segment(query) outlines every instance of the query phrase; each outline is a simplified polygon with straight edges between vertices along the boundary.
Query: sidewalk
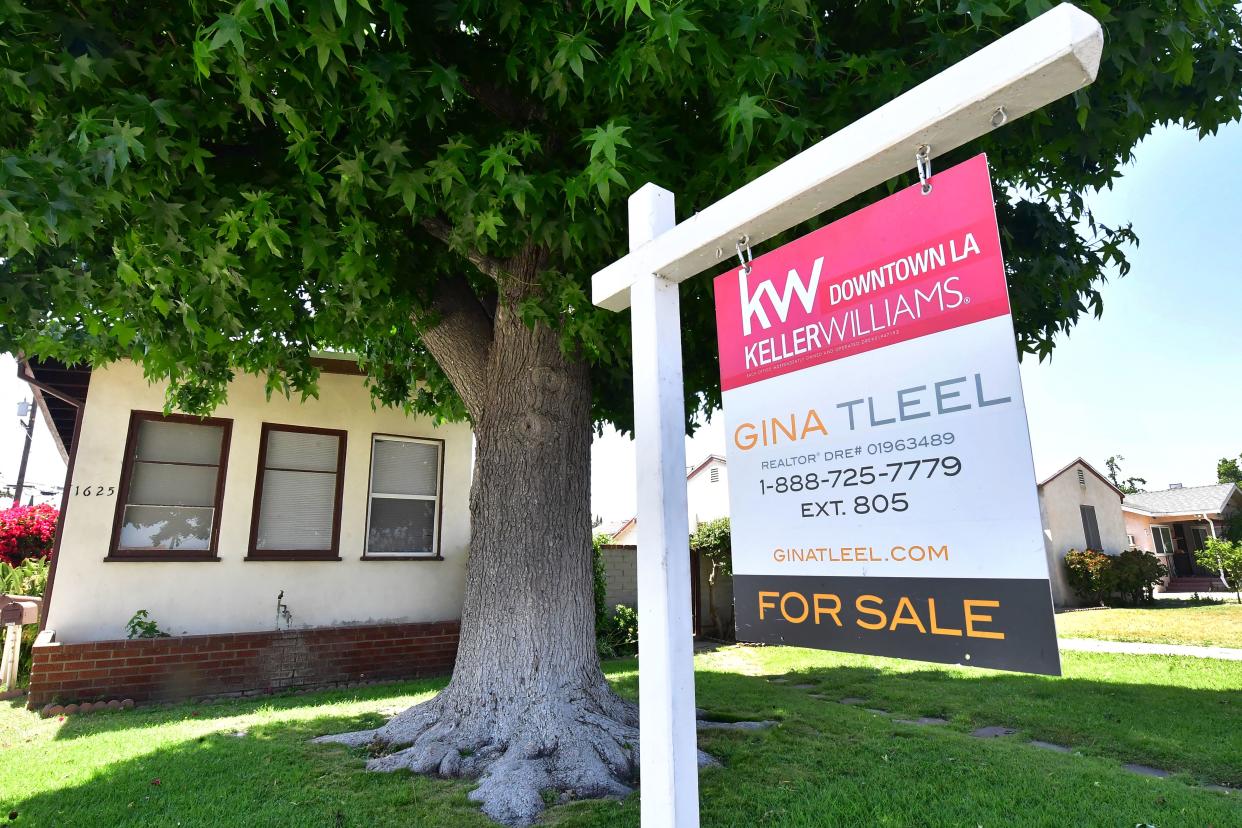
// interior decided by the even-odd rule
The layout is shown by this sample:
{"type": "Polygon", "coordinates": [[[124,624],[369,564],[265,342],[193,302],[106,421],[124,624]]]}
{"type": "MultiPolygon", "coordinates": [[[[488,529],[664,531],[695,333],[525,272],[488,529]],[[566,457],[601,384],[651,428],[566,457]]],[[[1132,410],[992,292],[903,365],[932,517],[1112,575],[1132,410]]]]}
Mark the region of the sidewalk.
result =
{"type": "Polygon", "coordinates": [[[1242,661],[1242,649],[1210,646],[1199,646],[1129,642],[1074,638],[1058,638],[1059,649],[1083,651],[1151,655],[1172,655],[1242,661]]]}

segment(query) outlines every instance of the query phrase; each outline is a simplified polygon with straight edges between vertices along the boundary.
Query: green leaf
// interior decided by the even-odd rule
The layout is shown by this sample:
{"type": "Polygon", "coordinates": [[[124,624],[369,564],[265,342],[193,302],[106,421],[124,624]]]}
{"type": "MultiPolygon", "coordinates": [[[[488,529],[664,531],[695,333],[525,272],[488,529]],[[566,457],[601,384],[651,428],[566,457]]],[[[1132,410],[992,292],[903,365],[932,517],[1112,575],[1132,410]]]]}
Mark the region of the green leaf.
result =
{"type": "Polygon", "coordinates": [[[238,54],[244,54],[244,43],[241,36],[241,26],[237,18],[231,14],[222,14],[213,25],[214,32],[208,47],[209,51],[214,51],[226,44],[231,44],[238,54]]]}
{"type": "Polygon", "coordinates": [[[653,17],[651,5],[651,0],[626,0],[626,6],[624,18],[627,23],[636,7],[642,11],[649,19],[653,17]]]}
{"type": "Polygon", "coordinates": [[[590,145],[590,157],[593,161],[602,154],[610,164],[615,165],[617,160],[617,146],[630,148],[630,143],[624,136],[625,132],[629,131],[630,127],[609,120],[605,125],[586,132],[583,137],[584,141],[590,145]]]}

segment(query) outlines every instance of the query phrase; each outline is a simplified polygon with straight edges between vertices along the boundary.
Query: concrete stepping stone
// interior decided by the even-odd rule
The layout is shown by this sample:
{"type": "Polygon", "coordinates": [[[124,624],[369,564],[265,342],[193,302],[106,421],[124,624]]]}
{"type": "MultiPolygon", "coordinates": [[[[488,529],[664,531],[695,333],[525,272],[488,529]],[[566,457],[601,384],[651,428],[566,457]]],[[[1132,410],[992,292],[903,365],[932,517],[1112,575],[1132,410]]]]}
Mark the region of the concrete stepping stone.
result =
{"type": "Polygon", "coordinates": [[[1226,794],[1232,794],[1237,792],[1236,789],[1227,786],[1216,784],[1206,784],[1202,785],[1204,789],[1226,794]]]}
{"type": "Polygon", "coordinates": [[[874,708],[863,708],[867,712],[876,715],[880,715],[887,716],[889,712],[885,710],[874,708]]]}
{"type": "Polygon", "coordinates": [[[900,719],[893,720],[899,723],[912,725],[927,726],[941,725],[949,723],[946,719],[935,717],[930,717],[924,716],[914,720],[900,719]]]}
{"type": "Polygon", "coordinates": [[[1013,735],[1018,731],[1002,726],[985,726],[972,731],[971,736],[978,738],[995,738],[1013,735]]]}
{"type": "Polygon", "coordinates": [[[779,684],[783,684],[788,683],[789,679],[781,677],[770,677],[766,680],[770,683],[779,684]]]}
{"type": "Polygon", "coordinates": [[[846,705],[862,705],[866,703],[866,700],[858,697],[845,697],[839,700],[840,703],[846,705]]]}
{"type": "Polygon", "coordinates": [[[1037,748],[1067,754],[1072,752],[1072,748],[1063,745],[1037,740],[1031,740],[1029,744],[1037,748]]]}
{"type": "Polygon", "coordinates": [[[753,731],[767,729],[775,726],[777,722],[769,720],[751,721],[723,722],[698,720],[697,724],[698,730],[721,730],[744,731],[753,731]]]}
{"type": "Polygon", "coordinates": [[[810,683],[800,683],[798,684],[789,685],[793,689],[813,689],[818,687],[818,684],[810,683]]]}
{"type": "Polygon", "coordinates": [[[1165,778],[1171,776],[1171,772],[1156,768],[1134,763],[1123,764],[1123,768],[1133,773],[1145,776],[1157,778],[1165,778]]]}

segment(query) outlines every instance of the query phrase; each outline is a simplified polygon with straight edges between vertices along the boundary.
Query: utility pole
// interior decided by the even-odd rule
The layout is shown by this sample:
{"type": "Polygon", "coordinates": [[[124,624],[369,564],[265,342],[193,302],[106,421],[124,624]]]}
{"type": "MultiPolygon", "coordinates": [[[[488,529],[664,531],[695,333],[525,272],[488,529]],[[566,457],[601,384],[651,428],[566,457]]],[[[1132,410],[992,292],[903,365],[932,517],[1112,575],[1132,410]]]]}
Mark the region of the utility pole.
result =
{"type": "Polygon", "coordinates": [[[35,407],[28,401],[20,401],[18,405],[18,419],[28,414],[28,418],[24,425],[25,437],[12,505],[16,507],[20,505],[25,479],[26,472],[32,440],[36,411],[35,407]]]}

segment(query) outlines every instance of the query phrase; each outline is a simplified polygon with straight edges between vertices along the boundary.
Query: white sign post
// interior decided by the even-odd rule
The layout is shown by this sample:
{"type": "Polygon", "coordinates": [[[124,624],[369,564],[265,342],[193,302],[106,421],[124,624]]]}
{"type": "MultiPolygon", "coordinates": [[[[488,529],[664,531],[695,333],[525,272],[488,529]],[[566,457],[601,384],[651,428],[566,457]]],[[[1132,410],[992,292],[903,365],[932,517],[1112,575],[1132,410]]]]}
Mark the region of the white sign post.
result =
{"type": "Polygon", "coordinates": [[[1093,82],[1104,42],[1099,21],[1071,5],[1062,4],[911,90],[673,227],[673,194],[648,184],[630,198],[631,253],[592,276],[593,303],[616,312],[632,306],[636,438],[638,451],[639,603],[642,817],[647,828],[692,828],[698,825],[697,768],[693,690],[684,453],[684,405],[676,284],[719,264],[743,235],[755,245],[911,168],[920,145],[939,156],[1093,82]]]}

